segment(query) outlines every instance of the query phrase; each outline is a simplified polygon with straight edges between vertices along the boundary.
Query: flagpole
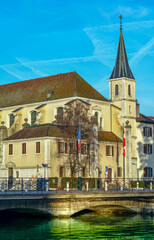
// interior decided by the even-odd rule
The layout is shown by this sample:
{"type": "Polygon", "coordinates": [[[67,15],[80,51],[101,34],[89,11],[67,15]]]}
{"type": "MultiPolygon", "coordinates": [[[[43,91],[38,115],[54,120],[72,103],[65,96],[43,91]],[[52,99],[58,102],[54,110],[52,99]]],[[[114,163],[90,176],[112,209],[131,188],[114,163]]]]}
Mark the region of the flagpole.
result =
{"type": "Polygon", "coordinates": [[[125,149],[126,145],[125,140],[125,136],[124,123],[123,126],[123,178],[125,183],[125,151],[126,153],[125,149]]]}
{"type": "Polygon", "coordinates": [[[80,124],[80,120],[79,120],[78,135],[77,139],[78,147],[78,190],[82,190],[82,171],[81,156],[81,131],[80,124]]]}

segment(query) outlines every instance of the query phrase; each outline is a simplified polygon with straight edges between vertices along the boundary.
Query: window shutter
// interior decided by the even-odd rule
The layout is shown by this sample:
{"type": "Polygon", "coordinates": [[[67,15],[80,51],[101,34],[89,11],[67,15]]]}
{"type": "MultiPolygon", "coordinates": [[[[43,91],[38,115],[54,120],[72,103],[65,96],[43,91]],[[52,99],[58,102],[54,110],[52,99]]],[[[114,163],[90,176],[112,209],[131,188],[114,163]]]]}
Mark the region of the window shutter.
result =
{"type": "Polygon", "coordinates": [[[112,156],[114,156],[114,146],[112,146],[112,156]]]}
{"type": "Polygon", "coordinates": [[[60,153],[60,142],[58,142],[58,153],[60,153]]]}
{"type": "Polygon", "coordinates": [[[106,146],[106,156],[108,156],[108,146],[106,146]]]}
{"type": "Polygon", "coordinates": [[[147,151],[147,144],[144,144],[143,147],[143,153],[145,153],[146,155],[147,151]]]}
{"type": "Polygon", "coordinates": [[[152,144],[150,144],[150,154],[152,154],[152,144]]]}
{"type": "Polygon", "coordinates": [[[22,154],[26,154],[26,143],[22,143],[22,154]]]}
{"type": "Polygon", "coordinates": [[[145,136],[145,127],[143,127],[143,136],[145,136]]]}
{"type": "Polygon", "coordinates": [[[40,142],[36,142],[36,153],[40,153],[40,142]]]}
{"type": "Polygon", "coordinates": [[[107,145],[106,148],[106,156],[110,156],[110,146],[107,145]]]}
{"type": "Polygon", "coordinates": [[[13,144],[9,144],[9,155],[13,155],[13,144]]]}
{"type": "Polygon", "coordinates": [[[150,128],[150,135],[152,138],[152,128],[150,128]]]}
{"type": "Polygon", "coordinates": [[[67,153],[67,143],[65,143],[65,153],[67,153]]]}

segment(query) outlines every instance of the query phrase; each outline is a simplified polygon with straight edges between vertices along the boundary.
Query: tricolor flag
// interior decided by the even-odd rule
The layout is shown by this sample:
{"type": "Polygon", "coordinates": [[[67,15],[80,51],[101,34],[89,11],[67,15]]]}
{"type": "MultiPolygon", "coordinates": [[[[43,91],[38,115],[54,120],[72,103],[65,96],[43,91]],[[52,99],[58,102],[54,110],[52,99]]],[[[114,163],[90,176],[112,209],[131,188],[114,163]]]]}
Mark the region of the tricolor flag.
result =
{"type": "Polygon", "coordinates": [[[81,132],[80,125],[80,121],[79,121],[78,134],[77,140],[78,148],[78,153],[80,153],[81,149],[81,132]]]}
{"type": "Polygon", "coordinates": [[[123,128],[123,155],[125,158],[125,151],[126,147],[125,134],[125,130],[123,128]]]}

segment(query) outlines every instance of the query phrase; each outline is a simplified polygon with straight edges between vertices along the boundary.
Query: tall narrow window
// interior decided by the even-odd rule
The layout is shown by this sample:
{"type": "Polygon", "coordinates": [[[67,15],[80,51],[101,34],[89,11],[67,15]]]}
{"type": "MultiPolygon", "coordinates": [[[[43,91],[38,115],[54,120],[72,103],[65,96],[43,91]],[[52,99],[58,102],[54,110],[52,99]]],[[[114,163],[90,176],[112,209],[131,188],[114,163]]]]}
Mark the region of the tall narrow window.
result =
{"type": "Polygon", "coordinates": [[[119,94],[119,87],[117,83],[115,86],[115,95],[118,96],[119,94]]]}
{"type": "Polygon", "coordinates": [[[9,144],[9,155],[13,155],[13,144],[9,144]]]}
{"type": "Polygon", "coordinates": [[[58,107],[57,110],[57,121],[59,122],[63,122],[63,107],[58,107]]]}
{"type": "Polygon", "coordinates": [[[36,117],[37,115],[36,111],[32,111],[31,114],[31,125],[34,125],[36,121],[36,117]]]}
{"type": "Polygon", "coordinates": [[[128,88],[128,96],[131,96],[131,85],[129,83],[128,88]]]}
{"type": "Polygon", "coordinates": [[[131,105],[129,105],[129,113],[131,113],[131,105]]]}
{"type": "Polygon", "coordinates": [[[100,117],[100,129],[102,129],[102,117],[100,117]]]}
{"type": "Polygon", "coordinates": [[[143,144],[143,153],[146,154],[152,154],[152,144],[143,144]]]}
{"type": "Polygon", "coordinates": [[[26,154],[26,143],[22,143],[22,154],[26,154]]]}
{"type": "Polygon", "coordinates": [[[36,153],[40,153],[40,142],[36,142],[36,153]]]}
{"type": "Polygon", "coordinates": [[[10,128],[13,124],[15,119],[15,116],[12,114],[10,114],[10,128]]]}
{"type": "Polygon", "coordinates": [[[82,167],[82,177],[85,177],[85,167],[82,167]]]}
{"type": "Polygon", "coordinates": [[[96,122],[98,123],[98,112],[94,112],[96,113],[94,114],[96,122]]]}
{"type": "Polygon", "coordinates": [[[120,167],[118,167],[118,177],[122,177],[122,168],[120,167]]]}
{"type": "Polygon", "coordinates": [[[64,153],[64,142],[58,142],[58,153],[64,153]]]}
{"type": "Polygon", "coordinates": [[[64,167],[62,165],[59,170],[59,177],[64,177],[64,167]]]}

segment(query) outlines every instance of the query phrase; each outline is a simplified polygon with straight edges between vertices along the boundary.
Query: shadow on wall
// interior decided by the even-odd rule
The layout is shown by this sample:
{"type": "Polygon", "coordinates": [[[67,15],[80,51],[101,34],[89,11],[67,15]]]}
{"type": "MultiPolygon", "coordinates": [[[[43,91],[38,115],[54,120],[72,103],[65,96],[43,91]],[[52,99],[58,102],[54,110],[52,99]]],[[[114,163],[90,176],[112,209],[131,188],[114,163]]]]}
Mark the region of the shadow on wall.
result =
{"type": "MultiPolygon", "coordinates": [[[[144,151],[144,144],[152,144],[151,141],[152,138],[150,137],[145,137],[145,138],[144,140],[143,132],[142,130],[141,134],[142,138],[142,141],[139,141],[137,144],[137,148],[139,159],[137,160],[138,162],[140,158],[140,166],[138,165],[139,166],[138,171],[143,171],[142,172],[142,178],[144,173],[144,168],[147,167],[151,167],[152,169],[154,164],[153,159],[153,151],[152,154],[145,154],[144,151]]],[[[142,128],[143,130],[143,125],[141,122],[137,128],[141,130],[142,128]]],[[[139,172],[138,173],[138,178],[139,176],[139,172]]]]}

